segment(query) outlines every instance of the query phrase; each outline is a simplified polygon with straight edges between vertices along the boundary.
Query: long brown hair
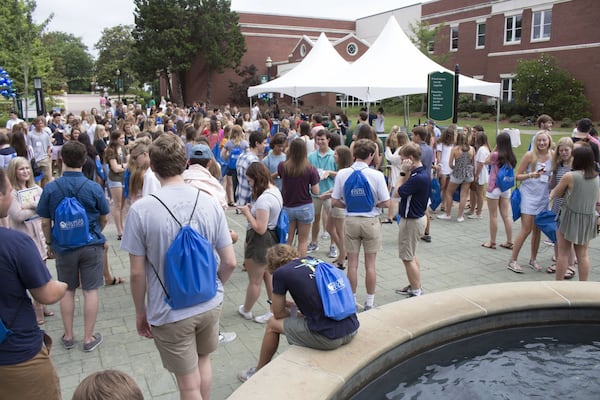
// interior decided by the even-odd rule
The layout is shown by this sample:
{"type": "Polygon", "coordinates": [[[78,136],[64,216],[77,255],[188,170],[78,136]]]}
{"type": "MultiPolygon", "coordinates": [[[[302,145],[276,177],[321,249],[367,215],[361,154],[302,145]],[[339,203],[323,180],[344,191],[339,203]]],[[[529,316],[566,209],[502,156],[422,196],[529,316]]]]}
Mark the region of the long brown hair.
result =
{"type": "Polygon", "coordinates": [[[263,192],[269,188],[269,185],[273,183],[273,181],[270,172],[266,166],[266,165],[261,162],[253,162],[248,168],[246,172],[247,177],[253,180],[252,191],[252,197],[255,201],[263,192]]]}
{"type": "Polygon", "coordinates": [[[307,151],[305,141],[298,138],[291,141],[288,151],[287,158],[283,166],[285,175],[291,177],[297,177],[302,176],[305,172],[307,168],[311,167],[307,158],[307,151]]]}

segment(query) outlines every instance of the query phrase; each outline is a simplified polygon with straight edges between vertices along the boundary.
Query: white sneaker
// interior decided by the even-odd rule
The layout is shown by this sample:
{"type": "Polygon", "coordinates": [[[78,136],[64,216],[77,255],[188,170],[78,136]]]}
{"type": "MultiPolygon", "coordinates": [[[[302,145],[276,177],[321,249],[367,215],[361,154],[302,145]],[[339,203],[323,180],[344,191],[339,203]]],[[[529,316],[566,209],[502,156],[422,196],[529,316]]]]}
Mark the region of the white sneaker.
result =
{"type": "Polygon", "coordinates": [[[317,243],[309,243],[307,249],[307,253],[311,253],[316,251],[319,250],[319,247],[317,243]]]}
{"type": "Polygon", "coordinates": [[[337,258],[338,256],[338,252],[336,246],[332,245],[330,248],[328,256],[330,258],[337,258]]]}
{"type": "Polygon", "coordinates": [[[229,343],[233,341],[237,338],[237,334],[234,332],[219,332],[219,336],[218,341],[219,344],[225,344],[229,343]]]}
{"type": "Polygon", "coordinates": [[[460,222],[464,222],[465,221],[464,217],[458,217],[456,221],[460,223],[460,222]]]}
{"type": "Polygon", "coordinates": [[[329,236],[328,232],[323,232],[321,236],[321,239],[325,241],[329,240],[330,238],[330,234],[329,236]]]}
{"type": "Polygon", "coordinates": [[[238,309],[238,313],[245,319],[247,320],[251,320],[253,319],[253,315],[251,311],[249,312],[245,312],[244,309],[244,305],[240,305],[238,309]]]}
{"type": "Polygon", "coordinates": [[[437,214],[437,219],[446,220],[451,220],[452,217],[450,215],[444,214],[439,214],[438,216],[437,214]]]}
{"type": "Polygon", "coordinates": [[[273,315],[273,313],[271,313],[270,311],[262,315],[256,316],[254,319],[254,321],[260,324],[266,324],[268,321],[273,315]]]}
{"type": "Polygon", "coordinates": [[[256,367],[251,367],[238,373],[238,378],[241,382],[245,382],[253,376],[256,372],[256,367]]]}

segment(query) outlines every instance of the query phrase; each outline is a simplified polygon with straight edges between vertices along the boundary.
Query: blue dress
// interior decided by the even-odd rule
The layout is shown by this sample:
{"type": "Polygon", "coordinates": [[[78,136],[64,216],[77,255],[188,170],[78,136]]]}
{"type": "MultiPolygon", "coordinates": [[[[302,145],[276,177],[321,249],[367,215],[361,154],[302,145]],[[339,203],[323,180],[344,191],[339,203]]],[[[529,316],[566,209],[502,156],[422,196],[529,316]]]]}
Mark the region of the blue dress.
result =
{"type": "Polygon", "coordinates": [[[549,181],[551,173],[551,157],[544,163],[538,161],[536,166],[535,171],[530,171],[530,164],[527,168],[526,173],[533,173],[543,167],[545,168],[545,172],[538,178],[529,178],[521,182],[520,189],[522,198],[521,203],[521,214],[536,215],[542,211],[548,210],[549,204],[549,181]]]}

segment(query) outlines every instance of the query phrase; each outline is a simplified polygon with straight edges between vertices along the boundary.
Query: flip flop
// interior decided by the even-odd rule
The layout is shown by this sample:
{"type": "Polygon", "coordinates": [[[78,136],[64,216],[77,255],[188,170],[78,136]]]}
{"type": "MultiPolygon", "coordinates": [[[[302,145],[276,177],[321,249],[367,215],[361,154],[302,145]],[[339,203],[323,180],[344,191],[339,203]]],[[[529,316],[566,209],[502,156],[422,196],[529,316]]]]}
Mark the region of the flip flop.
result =
{"type": "Polygon", "coordinates": [[[516,273],[523,274],[524,272],[520,265],[515,260],[511,260],[508,264],[507,268],[512,271],[516,273]]]}
{"type": "Polygon", "coordinates": [[[509,242],[504,243],[500,244],[500,247],[511,250],[513,249],[513,243],[509,242]]]}
{"type": "Polygon", "coordinates": [[[486,242],[481,244],[482,247],[490,249],[496,249],[496,244],[493,242],[486,242]]]}

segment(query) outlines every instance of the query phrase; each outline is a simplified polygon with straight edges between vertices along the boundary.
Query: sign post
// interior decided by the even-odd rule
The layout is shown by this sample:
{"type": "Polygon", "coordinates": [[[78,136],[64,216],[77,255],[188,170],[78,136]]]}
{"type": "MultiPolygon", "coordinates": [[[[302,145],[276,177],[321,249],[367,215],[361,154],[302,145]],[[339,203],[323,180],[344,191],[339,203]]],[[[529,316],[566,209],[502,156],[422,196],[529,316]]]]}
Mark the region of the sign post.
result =
{"type": "Polygon", "coordinates": [[[454,84],[454,77],[451,73],[445,72],[435,72],[428,75],[428,118],[436,120],[446,120],[452,118],[454,113],[454,95],[455,91],[454,84]]]}

